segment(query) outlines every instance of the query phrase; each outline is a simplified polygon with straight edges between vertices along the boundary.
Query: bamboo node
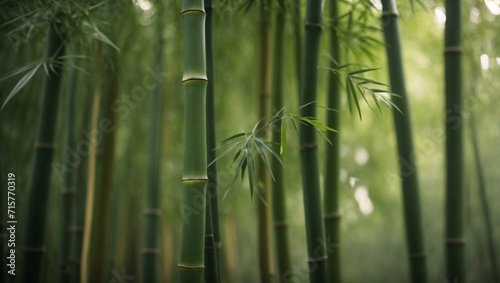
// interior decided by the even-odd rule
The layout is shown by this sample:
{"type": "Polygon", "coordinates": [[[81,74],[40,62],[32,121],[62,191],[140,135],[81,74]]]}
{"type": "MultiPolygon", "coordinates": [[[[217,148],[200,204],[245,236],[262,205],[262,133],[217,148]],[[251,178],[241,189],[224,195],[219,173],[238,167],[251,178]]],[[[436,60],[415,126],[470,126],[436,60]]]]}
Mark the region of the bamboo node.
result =
{"type": "Polygon", "coordinates": [[[386,18],[393,17],[397,18],[399,16],[397,12],[384,11],[382,14],[382,18],[386,18]]]}
{"type": "Polygon", "coordinates": [[[463,53],[463,51],[461,47],[459,46],[448,46],[450,47],[445,47],[444,49],[444,53],[447,54],[457,53],[459,54],[463,53]]]}
{"type": "Polygon", "coordinates": [[[413,253],[415,254],[410,254],[409,257],[410,260],[415,260],[422,259],[426,258],[426,254],[424,253],[413,253]]]}
{"type": "Polygon", "coordinates": [[[315,143],[302,143],[301,145],[300,143],[299,150],[300,150],[303,151],[301,150],[311,149],[315,149],[319,146],[315,143]]]}
{"type": "Polygon", "coordinates": [[[311,264],[318,262],[328,261],[327,260],[327,256],[321,256],[323,257],[312,258],[308,259],[308,263],[311,264]]]}
{"type": "Polygon", "coordinates": [[[208,79],[205,77],[187,77],[189,78],[182,79],[181,83],[184,83],[190,81],[201,81],[208,82],[208,79]]]}
{"type": "Polygon", "coordinates": [[[447,238],[446,240],[446,244],[449,245],[465,245],[465,241],[463,239],[459,238],[447,238]]]}
{"type": "Polygon", "coordinates": [[[39,143],[35,145],[35,149],[54,150],[55,149],[55,145],[53,144],[47,144],[39,143]]]}
{"type": "Polygon", "coordinates": [[[327,220],[334,220],[341,219],[341,214],[339,213],[335,213],[333,214],[329,214],[324,216],[324,219],[327,220]]]}
{"type": "Polygon", "coordinates": [[[158,249],[148,248],[143,248],[141,251],[142,254],[145,255],[158,255],[160,254],[158,249]]]}
{"type": "Polygon", "coordinates": [[[23,248],[24,252],[29,253],[44,253],[46,252],[46,248],[44,247],[25,247],[23,248]]]}
{"type": "Polygon", "coordinates": [[[149,216],[158,216],[158,217],[162,215],[161,210],[159,209],[146,209],[144,213],[144,215],[149,216]]]}
{"type": "Polygon", "coordinates": [[[286,222],[282,221],[277,221],[279,222],[274,222],[274,226],[277,228],[286,228],[290,225],[286,222]]]}
{"type": "Polygon", "coordinates": [[[208,178],[204,177],[206,178],[182,178],[182,182],[208,182],[208,178]]]}
{"type": "Polygon", "coordinates": [[[197,12],[205,14],[205,10],[203,9],[185,9],[187,10],[183,10],[180,14],[181,15],[188,13],[193,13],[197,12]]]}
{"type": "Polygon", "coordinates": [[[203,270],[206,268],[203,266],[185,266],[177,265],[177,268],[180,270],[203,270]]]}
{"type": "Polygon", "coordinates": [[[321,32],[322,28],[322,25],[320,23],[316,23],[306,22],[305,25],[305,27],[311,27],[319,29],[321,32]]]}

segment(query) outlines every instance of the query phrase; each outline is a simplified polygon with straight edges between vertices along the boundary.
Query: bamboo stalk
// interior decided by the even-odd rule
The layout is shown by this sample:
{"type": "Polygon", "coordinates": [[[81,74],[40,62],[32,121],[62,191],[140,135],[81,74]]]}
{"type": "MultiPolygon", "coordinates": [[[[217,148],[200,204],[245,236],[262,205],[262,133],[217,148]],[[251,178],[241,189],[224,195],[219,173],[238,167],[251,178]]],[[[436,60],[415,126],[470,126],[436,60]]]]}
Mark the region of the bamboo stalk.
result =
{"type": "MultiPolygon", "coordinates": [[[[62,221],[63,225],[61,225],[61,265],[59,282],[69,282],[71,277],[71,241],[74,232],[78,232],[73,228],[74,226],[75,200],[76,193],[75,182],[75,171],[72,165],[71,154],[69,151],[65,151],[64,160],[65,167],[66,169],[64,173],[64,186],[62,192],[62,221]]],[[[66,95],[66,106],[65,113],[66,117],[65,134],[65,148],[74,149],[76,144],[74,131],[75,125],[75,99],[76,93],[75,72],[74,68],[71,68],[68,77],[68,88],[66,95]]]]}
{"type": "MultiPolygon", "coordinates": [[[[315,129],[312,125],[300,124],[300,153],[301,161],[303,194],[307,235],[307,243],[309,262],[310,282],[326,282],[326,261],[327,259],[323,218],[321,206],[321,195],[320,190],[316,135],[315,129]]],[[[301,116],[305,117],[316,118],[317,71],[320,43],[320,37],[322,29],[322,0],[308,0],[307,3],[303,59],[300,85],[301,87],[300,95],[301,99],[301,116]]]]}
{"type": "MultiPolygon", "coordinates": [[[[274,177],[274,182],[272,182],[272,196],[273,222],[275,237],[278,272],[278,282],[293,282],[292,270],[290,260],[288,232],[288,225],[286,209],[286,200],[284,174],[284,170],[282,164],[277,160],[273,158],[271,162],[272,170],[274,177]]],[[[272,97],[272,105],[271,116],[273,117],[277,115],[282,116],[280,110],[284,107],[283,102],[283,98],[285,51],[285,31],[286,19],[285,0],[279,0],[276,12],[276,18],[274,35],[273,74],[272,97]]],[[[277,125],[273,125],[272,139],[274,152],[280,152],[281,142],[281,123],[277,123],[277,125]]]]}
{"type": "Polygon", "coordinates": [[[97,125],[99,113],[101,94],[101,86],[98,84],[95,88],[92,101],[92,109],[90,129],[91,129],[90,144],[89,154],[86,196],[85,209],[85,214],[81,254],[80,283],[88,283],[88,265],[92,231],[92,223],[94,208],[94,201],[96,177],[97,149],[97,125]]]}
{"type": "MultiPolygon", "coordinates": [[[[340,222],[341,218],[339,210],[339,185],[340,163],[340,117],[341,99],[340,80],[336,75],[332,74],[329,78],[328,83],[328,108],[331,109],[327,114],[327,126],[339,132],[328,131],[327,136],[330,143],[326,143],[326,157],[324,187],[324,213],[325,233],[326,243],[331,244],[328,248],[327,272],[328,278],[328,282],[336,283],[341,282],[340,253],[340,222]]],[[[337,33],[339,26],[339,0],[330,0],[329,15],[331,21],[330,36],[330,55],[339,63],[341,58],[340,51],[340,39],[337,33]]],[[[331,69],[338,67],[335,62],[331,62],[331,69]]]]}
{"type": "Polygon", "coordinates": [[[391,85],[391,91],[399,96],[391,96],[392,101],[399,111],[395,110],[392,111],[396,132],[402,189],[404,214],[407,245],[409,260],[411,282],[427,282],[423,233],[420,216],[420,201],[417,168],[409,172],[402,161],[413,160],[415,152],[413,144],[411,116],[405,82],[402,51],[401,47],[399,25],[397,18],[398,14],[396,4],[394,0],[382,0],[383,10],[382,20],[389,68],[389,74],[391,85]]]}
{"type": "Polygon", "coordinates": [[[475,165],[477,172],[479,191],[480,192],[481,206],[483,211],[486,230],[486,235],[490,252],[490,259],[494,282],[500,282],[500,275],[498,269],[498,265],[496,253],[496,249],[494,237],[494,229],[492,223],[490,211],[489,209],[488,198],[486,190],[485,178],[484,178],[478,142],[478,137],[475,125],[475,118],[472,112],[469,122],[470,122],[471,135],[471,140],[473,148],[474,159],[475,165]]]}
{"type": "Polygon", "coordinates": [[[300,92],[301,88],[300,84],[301,80],[302,60],[302,28],[301,5],[301,0],[293,0],[293,8],[291,12],[292,16],[292,24],[294,32],[294,52],[296,68],[297,83],[298,85],[299,101],[300,103],[300,92]]]}
{"type": "MultiPolygon", "coordinates": [[[[274,278],[274,266],[272,250],[272,229],[271,222],[272,216],[271,203],[272,205],[271,186],[271,180],[270,175],[261,159],[258,159],[256,163],[258,191],[263,198],[258,200],[257,205],[259,259],[260,279],[262,283],[273,282],[274,278]]],[[[269,127],[267,125],[270,106],[269,100],[272,76],[271,69],[272,67],[271,62],[271,16],[270,12],[271,6],[271,2],[266,0],[261,0],[259,7],[259,34],[260,38],[259,79],[259,117],[261,120],[261,125],[263,125],[257,134],[264,140],[269,140],[269,127]]]]}
{"type": "Polygon", "coordinates": [[[205,14],[203,0],[183,0],[181,16],[183,20],[184,52],[184,72],[182,82],[185,96],[184,113],[184,169],[182,183],[184,192],[182,237],[181,252],[178,266],[180,278],[180,282],[202,282],[204,277],[204,246],[206,191],[207,183],[206,122],[206,93],[207,87],[206,64],[205,35],[205,14]]]}
{"type": "Polygon", "coordinates": [[[446,0],[445,44],[444,52],[445,58],[445,86],[446,142],[446,260],[447,278],[451,281],[466,282],[465,271],[466,267],[465,262],[464,216],[464,208],[463,201],[464,195],[463,172],[463,117],[461,112],[462,98],[462,67],[461,26],[461,0],[446,0]]]}
{"type": "MultiPolygon", "coordinates": [[[[27,283],[37,282],[40,280],[41,264],[43,256],[46,250],[44,246],[44,238],[46,226],[47,206],[50,187],[51,171],[51,165],[53,158],[55,133],[56,127],[58,103],[62,74],[62,64],[54,64],[49,76],[46,76],[44,80],[44,89],[35,148],[33,175],[30,192],[27,219],[26,235],[24,245],[24,257],[22,277],[22,282],[27,283]]],[[[47,43],[47,56],[55,60],[64,55],[65,47],[65,36],[63,33],[63,25],[55,20],[50,25],[47,43]]]]}
{"type": "MultiPolygon", "coordinates": [[[[161,206],[160,202],[161,198],[161,178],[160,174],[161,170],[161,138],[162,128],[161,124],[163,89],[161,83],[155,87],[151,101],[149,117],[150,128],[149,157],[148,183],[144,216],[145,216],[145,228],[144,247],[142,251],[142,282],[152,282],[150,283],[160,282],[159,275],[159,257],[160,253],[159,240],[161,218],[161,206]]],[[[158,70],[163,70],[163,35],[162,37],[163,26],[162,15],[159,14],[157,20],[158,27],[157,28],[158,41],[155,59],[155,63],[158,70]]]]}
{"type": "Polygon", "coordinates": [[[214,81],[213,46],[213,5],[211,0],[205,0],[204,3],[206,14],[206,24],[205,28],[206,34],[206,48],[207,80],[208,78],[207,91],[206,111],[207,117],[207,161],[210,165],[207,169],[208,180],[207,191],[206,221],[205,252],[207,253],[205,261],[207,271],[205,277],[207,282],[220,282],[220,249],[221,245],[218,202],[217,167],[216,162],[212,162],[216,159],[216,139],[215,130],[214,81]]]}

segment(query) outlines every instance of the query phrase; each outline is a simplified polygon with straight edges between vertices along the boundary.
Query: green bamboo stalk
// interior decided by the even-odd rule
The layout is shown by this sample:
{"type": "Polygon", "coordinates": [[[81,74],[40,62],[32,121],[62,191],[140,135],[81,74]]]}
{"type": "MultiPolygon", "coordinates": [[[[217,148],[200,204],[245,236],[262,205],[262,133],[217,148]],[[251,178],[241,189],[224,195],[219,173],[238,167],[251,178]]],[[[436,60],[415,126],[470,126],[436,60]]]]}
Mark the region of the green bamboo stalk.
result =
{"type": "MultiPolygon", "coordinates": [[[[54,64],[49,76],[45,76],[42,106],[39,118],[38,131],[35,147],[35,157],[28,208],[26,234],[24,246],[24,259],[22,271],[22,282],[27,283],[38,282],[41,270],[41,261],[46,250],[44,246],[44,238],[46,225],[47,205],[50,186],[51,172],[51,164],[53,159],[54,145],[58,103],[62,74],[62,65],[58,64],[54,64]]],[[[62,23],[54,21],[50,25],[47,44],[47,56],[54,59],[58,59],[64,55],[65,43],[65,37],[62,23]]]]}
{"type": "MultiPolygon", "coordinates": [[[[340,149],[340,132],[328,131],[326,136],[331,143],[326,143],[326,157],[324,187],[324,212],[325,234],[326,242],[332,246],[328,246],[327,274],[328,278],[328,282],[336,283],[341,282],[340,255],[340,222],[341,216],[339,210],[339,199],[340,149]]],[[[327,126],[338,131],[340,130],[340,117],[341,99],[340,80],[336,75],[332,74],[329,78],[328,83],[328,108],[333,110],[328,111],[327,116],[327,126]]],[[[331,62],[331,69],[337,68],[340,61],[340,39],[337,33],[339,26],[339,0],[330,0],[329,17],[331,21],[330,36],[330,54],[337,62],[331,62]]]]}
{"type": "Polygon", "coordinates": [[[492,223],[491,216],[489,208],[488,199],[486,189],[485,179],[483,173],[482,165],[481,161],[476,129],[475,124],[474,114],[472,112],[470,118],[471,140],[473,148],[474,158],[476,167],[481,201],[483,211],[486,230],[486,235],[488,240],[488,244],[490,252],[490,258],[493,277],[494,282],[500,282],[500,278],[496,253],[496,248],[494,238],[494,229],[492,223]]]}
{"type": "MultiPolygon", "coordinates": [[[[256,163],[257,175],[256,175],[259,192],[263,199],[257,202],[258,226],[259,264],[261,282],[265,283],[274,281],[274,264],[272,250],[272,229],[271,222],[272,216],[271,203],[272,199],[271,192],[271,179],[262,159],[258,159],[256,163]]],[[[270,11],[271,7],[271,2],[266,0],[261,0],[259,4],[259,34],[260,38],[259,79],[259,87],[258,91],[259,103],[259,115],[262,127],[257,134],[264,140],[269,140],[269,135],[268,118],[270,106],[269,102],[271,83],[271,61],[271,15],[270,11]]]]}
{"type": "Polygon", "coordinates": [[[92,100],[92,104],[90,128],[91,130],[89,156],[87,173],[87,182],[85,208],[84,211],[85,212],[82,244],[81,252],[80,283],[88,283],[88,271],[89,253],[91,241],[92,229],[92,222],[94,211],[94,201],[96,182],[97,142],[97,122],[98,122],[101,94],[101,85],[98,83],[95,88],[92,100]]]}
{"type": "MultiPolygon", "coordinates": [[[[317,153],[317,146],[315,129],[312,125],[300,124],[300,149],[304,206],[306,216],[307,244],[309,260],[310,282],[326,282],[326,262],[327,258],[326,249],[323,216],[321,205],[321,199],[317,153]]],[[[317,71],[322,25],[322,0],[308,0],[307,4],[305,29],[304,48],[301,77],[301,88],[300,95],[302,108],[301,109],[301,116],[305,117],[316,118],[317,71]]]]}
{"type": "MultiPolygon", "coordinates": [[[[86,154],[81,156],[82,160],[81,164],[78,166],[76,179],[77,197],[75,212],[73,215],[72,225],[71,254],[71,259],[70,261],[72,265],[71,272],[71,283],[79,283],[81,274],[80,270],[81,264],[82,247],[83,237],[83,231],[85,216],[86,194],[88,165],[88,155],[86,154]]],[[[86,97],[85,105],[83,109],[83,116],[81,130],[79,137],[79,143],[89,143],[88,137],[83,133],[88,132],[90,121],[90,115],[92,103],[90,92],[86,97]]]]}
{"type": "Polygon", "coordinates": [[[301,0],[294,0],[291,13],[292,19],[292,23],[294,34],[294,42],[295,48],[294,52],[296,65],[296,72],[298,88],[299,96],[299,103],[300,101],[300,91],[301,87],[300,84],[301,80],[302,60],[302,28],[301,5],[301,0]]]}
{"type": "Polygon", "coordinates": [[[444,51],[445,59],[445,90],[446,100],[445,104],[446,126],[446,245],[446,261],[447,277],[449,281],[456,280],[459,282],[466,282],[465,271],[466,267],[465,262],[464,216],[464,209],[463,200],[464,196],[463,171],[463,119],[461,111],[462,99],[462,67],[461,26],[461,0],[447,0],[446,2],[445,45],[444,51]]]}
{"type": "Polygon", "coordinates": [[[205,13],[203,0],[183,0],[181,16],[183,20],[184,52],[184,72],[182,82],[185,96],[184,115],[184,170],[182,182],[184,190],[182,239],[180,259],[178,265],[180,282],[187,283],[202,282],[204,277],[204,249],[206,190],[208,181],[207,174],[206,117],[206,95],[207,87],[206,64],[205,35],[205,13]]]}
{"type": "MultiPolygon", "coordinates": [[[[62,193],[62,221],[63,225],[61,225],[61,249],[60,256],[61,262],[59,282],[69,282],[71,277],[71,244],[72,234],[75,232],[73,228],[74,224],[73,222],[74,218],[73,215],[75,212],[75,198],[76,194],[75,181],[75,172],[72,157],[72,153],[69,151],[65,151],[64,160],[65,167],[66,169],[64,173],[64,183],[62,193]]],[[[66,117],[65,134],[65,148],[74,149],[76,144],[74,131],[75,125],[75,99],[76,93],[75,72],[74,68],[70,68],[68,76],[68,89],[66,95],[66,106],[65,113],[66,117]]]]}
{"type": "Polygon", "coordinates": [[[392,111],[396,132],[403,199],[403,203],[406,234],[410,268],[411,282],[427,282],[423,233],[421,222],[420,203],[417,168],[415,167],[410,171],[406,168],[405,163],[413,158],[415,153],[413,143],[411,117],[410,109],[408,105],[408,97],[405,84],[402,50],[400,40],[399,24],[397,19],[398,13],[395,0],[382,0],[383,10],[382,19],[389,69],[389,74],[391,85],[391,91],[398,95],[391,97],[392,101],[399,111],[395,109],[392,111]]]}
{"type": "MultiPolygon", "coordinates": [[[[160,186],[161,182],[160,174],[161,166],[161,137],[162,129],[161,125],[162,107],[162,86],[160,84],[155,87],[151,101],[149,117],[150,128],[149,155],[148,184],[146,196],[145,213],[145,228],[144,247],[142,250],[142,282],[152,282],[150,283],[160,282],[159,275],[159,260],[160,250],[159,246],[161,206],[160,202],[161,196],[160,186]]],[[[163,35],[162,37],[163,25],[162,14],[158,13],[157,28],[158,41],[155,59],[156,69],[163,70],[163,35]]]]}
{"type": "Polygon", "coordinates": [[[207,117],[207,161],[210,165],[207,169],[208,178],[206,215],[205,248],[206,255],[205,260],[206,269],[205,278],[206,282],[220,282],[220,245],[221,247],[218,202],[217,171],[217,163],[213,162],[216,158],[216,145],[214,105],[214,77],[213,54],[213,6],[211,0],[205,0],[204,3],[206,14],[206,24],[205,28],[206,34],[206,54],[207,80],[208,78],[207,91],[206,111],[207,117]]]}
{"type": "MultiPolygon", "coordinates": [[[[290,260],[288,232],[288,226],[286,210],[286,200],[284,174],[284,170],[282,164],[277,160],[273,158],[271,162],[271,166],[274,177],[274,182],[272,182],[272,197],[273,221],[275,236],[276,249],[278,272],[278,282],[293,282],[292,270],[290,260]]],[[[279,0],[276,12],[276,16],[274,36],[273,73],[272,96],[272,105],[271,116],[282,116],[280,110],[284,107],[283,102],[284,71],[285,55],[285,31],[286,19],[285,0],[279,0]]],[[[277,123],[277,125],[273,125],[272,139],[274,152],[280,152],[281,140],[281,123],[277,123]]]]}

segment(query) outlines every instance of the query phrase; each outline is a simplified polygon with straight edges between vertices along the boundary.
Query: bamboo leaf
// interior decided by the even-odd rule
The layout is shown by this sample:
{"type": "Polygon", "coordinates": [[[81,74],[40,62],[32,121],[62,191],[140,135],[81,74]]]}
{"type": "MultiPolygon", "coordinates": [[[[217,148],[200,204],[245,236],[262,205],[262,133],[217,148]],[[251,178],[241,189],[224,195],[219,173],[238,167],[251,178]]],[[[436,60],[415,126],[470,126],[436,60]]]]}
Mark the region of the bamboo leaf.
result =
{"type": "Polygon", "coordinates": [[[254,184],[254,164],[253,155],[250,143],[247,143],[247,149],[248,153],[247,157],[248,161],[248,178],[250,190],[251,198],[251,200],[253,200],[254,184]]]}
{"type": "Polygon", "coordinates": [[[39,64],[28,72],[20,79],[12,90],[7,97],[0,110],[1,111],[10,100],[31,80],[38,70],[40,66],[40,64],[39,64]]]}
{"type": "Polygon", "coordinates": [[[272,171],[271,166],[266,153],[265,152],[262,148],[263,146],[265,149],[265,146],[263,142],[258,138],[256,138],[255,141],[255,146],[258,153],[260,157],[265,165],[273,180],[275,180],[274,175],[272,171]]]}

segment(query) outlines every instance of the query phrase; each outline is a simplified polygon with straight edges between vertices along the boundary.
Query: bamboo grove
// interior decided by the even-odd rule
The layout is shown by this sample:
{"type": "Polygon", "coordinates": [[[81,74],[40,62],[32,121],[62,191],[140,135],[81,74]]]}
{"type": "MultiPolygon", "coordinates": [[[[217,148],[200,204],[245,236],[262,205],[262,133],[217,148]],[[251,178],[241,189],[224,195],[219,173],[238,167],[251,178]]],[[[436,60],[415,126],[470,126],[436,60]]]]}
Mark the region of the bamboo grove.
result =
{"type": "Polygon", "coordinates": [[[0,200],[0,282],[94,282],[320,282],[498,282],[500,242],[498,193],[499,148],[494,146],[499,137],[497,88],[500,71],[500,40],[498,35],[500,8],[497,2],[448,0],[444,2],[340,0],[249,0],[13,1],[0,1],[0,103],[0,179],[2,186],[0,200]]]}

